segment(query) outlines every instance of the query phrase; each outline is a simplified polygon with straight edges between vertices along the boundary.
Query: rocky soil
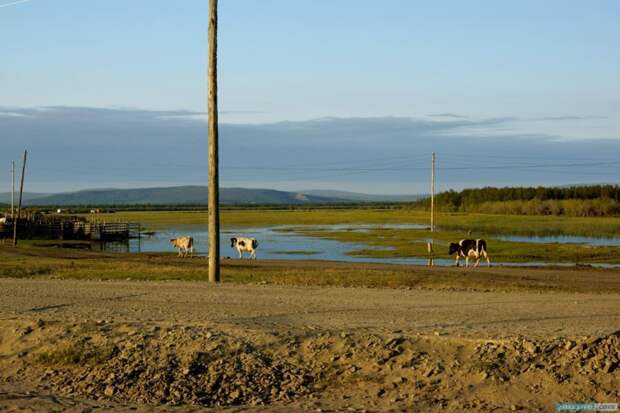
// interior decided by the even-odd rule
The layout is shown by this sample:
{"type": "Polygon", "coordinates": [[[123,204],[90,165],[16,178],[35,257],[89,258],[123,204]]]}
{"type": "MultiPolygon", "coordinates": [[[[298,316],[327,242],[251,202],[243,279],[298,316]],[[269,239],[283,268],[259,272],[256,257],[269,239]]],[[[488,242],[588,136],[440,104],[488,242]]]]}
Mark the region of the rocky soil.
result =
{"type": "MultiPolygon", "coordinates": [[[[117,301],[84,302],[68,311],[72,288],[85,288],[82,282],[64,283],[64,290],[48,291],[49,284],[30,283],[29,288],[44,287],[40,294],[55,297],[57,304],[34,307],[17,305],[39,299],[31,292],[20,298],[16,289],[2,298],[16,302],[2,309],[0,323],[0,410],[61,411],[127,410],[194,411],[208,408],[218,411],[465,411],[551,411],[557,402],[568,401],[620,402],[620,338],[618,333],[588,335],[551,333],[549,325],[538,331],[533,323],[532,334],[458,334],[439,328],[429,332],[397,324],[368,326],[361,328],[338,328],[327,314],[324,325],[299,325],[290,319],[274,325],[272,317],[262,324],[250,317],[221,320],[205,318],[172,321],[148,318],[162,302],[137,297],[122,305],[135,312],[132,317],[120,309],[117,301]],[[115,317],[100,317],[104,312],[115,317]]],[[[370,294],[363,300],[378,312],[384,307],[380,291],[339,289],[342,294],[370,294]]],[[[256,297],[272,287],[238,286],[217,291],[221,295],[240,293],[234,289],[248,288],[256,297]]],[[[617,309],[617,296],[599,296],[599,302],[608,302],[610,312],[617,309]]],[[[276,293],[308,294],[317,290],[278,288],[276,293]]],[[[427,296],[408,290],[409,298],[429,305],[427,296]]],[[[156,291],[173,314],[178,303],[166,301],[166,293],[156,291]]],[[[140,283],[134,288],[151,290],[163,284],[140,283]]],[[[101,290],[103,284],[91,283],[86,287],[101,290]]],[[[559,319],[555,325],[556,332],[567,320],[559,319]]],[[[226,305],[210,303],[226,312],[226,305]]],[[[368,318],[364,312],[349,316],[368,318]]],[[[176,289],[177,284],[164,284],[167,288],[176,289]]],[[[563,297],[550,294],[549,300],[563,297]]],[[[499,312],[496,319],[507,317],[499,312]]],[[[183,284],[179,288],[196,286],[183,284]]]]}

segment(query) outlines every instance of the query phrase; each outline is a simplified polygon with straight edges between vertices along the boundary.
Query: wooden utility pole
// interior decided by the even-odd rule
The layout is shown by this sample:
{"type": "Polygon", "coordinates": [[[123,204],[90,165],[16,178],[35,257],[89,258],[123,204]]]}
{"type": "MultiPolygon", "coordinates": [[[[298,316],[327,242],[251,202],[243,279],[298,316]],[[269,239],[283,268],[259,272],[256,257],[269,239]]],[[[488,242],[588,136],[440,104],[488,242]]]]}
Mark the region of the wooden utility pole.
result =
{"type": "Polygon", "coordinates": [[[20,189],[18,205],[17,213],[17,217],[13,216],[13,231],[14,229],[13,238],[13,246],[16,247],[17,245],[17,225],[19,218],[20,220],[22,202],[23,190],[25,172],[26,166],[27,154],[27,150],[25,150],[24,153],[22,165],[22,171],[20,189]]]}
{"type": "Polygon", "coordinates": [[[430,226],[431,232],[434,232],[434,205],[435,183],[435,166],[436,156],[434,151],[432,154],[432,160],[431,183],[431,205],[430,226]]]}
{"type": "Polygon", "coordinates": [[[11,174],[11,218],[13,218],[15,213],[14,208],[14,204],[15,184],[15,161],[11,161],[12,165],[11,174]]]}
{"type": "Polygon", "coordinates": [[[220,282],[219,249],[219,184],[218,161],[218,118],[217,95],[217,0],[209,0],[208,54],[208,159],[208,222],[209,244],[209,282],[220,282]]]}

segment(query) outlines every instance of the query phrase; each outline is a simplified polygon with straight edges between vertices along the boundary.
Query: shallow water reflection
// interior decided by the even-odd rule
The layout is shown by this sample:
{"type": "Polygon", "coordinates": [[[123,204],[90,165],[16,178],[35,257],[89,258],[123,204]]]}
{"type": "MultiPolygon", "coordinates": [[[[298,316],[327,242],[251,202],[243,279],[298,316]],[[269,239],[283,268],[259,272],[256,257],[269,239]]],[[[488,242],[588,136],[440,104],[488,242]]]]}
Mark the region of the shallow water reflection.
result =
{"type": "MultiPolygon", "coordinates": [[[[409,224],[365,225],[351,224],[333,225],[288,226],[232,228],[223,228],[221,235],[220,255],[224,258],[238,258],[238,254],[230,245],[230,237],[252,237],[258,239],[257,258],[262,259],[303,260],[330,260],[354,262],[369,262],[420,265],[427,265],[427,258],[406,257],[396,258],[378,258],[349,255],[354,251],[362,249],[380,249],[362,243],[344,242],[308,236],[298,233],[302,231],[348,231],[363,232],[380,229],[426,229],[426,225],[409,224]]],[[[121,246],[121,250],[126,247],[128,252],[174,252],[168,240],[181,236],[192,236],[195,241],[196,254],[204,256],[208,248],[208,233],[206,225],[179,225],[141,237],[139,244],[136,239],[125,245],[121,246]]],[[[539,243],[546,242],[573,243],[596,245],[605,245],[620,246],[620,238],[598,238],[578,236],[540,236],[536,237],[501,235],[493,238],[514,241],[539,243]]],[[[493,262],[493,265],[532,266],[557,265],[566,266],[574,265],[574,263],[553,263],[535,262],[525,263],[493,262]]],[[[454,259],[434,259],[434,266],[454,266],[454,259]]],[[[591,264],[597,267],[619,267],[614,264],[591,264]]],[[[424,238],[411,242],[425,242],[424,238]]],[[[105,248],[112,251],[119,246],[105,248]]]]}
{"type": "Polygon", "coordinates": [[[579,236],[567,235],[530,236],[508,235],[498,235],[498,236],[493,237],[500,240],[533,243],[549,243],[572,244],[577,244],[597,246],[620,246],[620,238],[598,237],[579,236]]]}

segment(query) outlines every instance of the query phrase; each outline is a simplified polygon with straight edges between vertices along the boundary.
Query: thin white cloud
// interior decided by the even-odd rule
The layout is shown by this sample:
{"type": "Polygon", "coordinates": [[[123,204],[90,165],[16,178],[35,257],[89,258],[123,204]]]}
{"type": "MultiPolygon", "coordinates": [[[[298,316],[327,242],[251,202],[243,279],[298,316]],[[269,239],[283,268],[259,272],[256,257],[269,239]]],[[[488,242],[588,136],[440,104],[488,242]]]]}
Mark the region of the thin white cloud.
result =
{"type": "Polygon", "coordinates": [[[33,1],[34,0],[16,0],[18,1],[9,2],[11,3],[0,4],[0,8],[2,8],[16,5],[33,1]]]}
{"type": "Polygon", "coordinates": [[[15,117],[22,117],[26,116],[25,114],[14,112],[1,112],[0,110],[0,116],[15,117]]]}
{"type": "Polygon", "coordinates": [[[468,117],[461,115],[453,113],[437,113],[433,114],[430,114],[426,116],[433,117],[442,117],[451,118],[464,119],[468,117]]]}
{"type": "Polygon", "coordinates": [[[597,120],[606,119],[605,117],[599,116],[577,116],[572,115],[568,116],[554,116],[535,118],[531,120],[538,121],[561,121],[582,120],[597,120]]]}

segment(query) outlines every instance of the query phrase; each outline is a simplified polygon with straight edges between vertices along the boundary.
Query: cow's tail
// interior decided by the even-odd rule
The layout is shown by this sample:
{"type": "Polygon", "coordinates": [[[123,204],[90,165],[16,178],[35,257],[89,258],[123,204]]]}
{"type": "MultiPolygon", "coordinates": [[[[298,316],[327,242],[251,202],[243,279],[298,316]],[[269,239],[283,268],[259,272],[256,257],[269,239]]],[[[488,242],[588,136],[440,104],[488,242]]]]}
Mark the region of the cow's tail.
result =
{"type": "Polygon", "coordinates": [[[478,252],[480,253],[485,252],[486,254],[487,250],[487,246],[486,241],[481,239],[480,241],[479,239],[478,252]]]}
{"type": "Polygon", "coordinates": [[[252,248],[256,249],[258,245],[258,241],[255,239],[253,239],[252,242],[252,248]]]}

